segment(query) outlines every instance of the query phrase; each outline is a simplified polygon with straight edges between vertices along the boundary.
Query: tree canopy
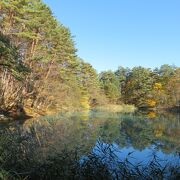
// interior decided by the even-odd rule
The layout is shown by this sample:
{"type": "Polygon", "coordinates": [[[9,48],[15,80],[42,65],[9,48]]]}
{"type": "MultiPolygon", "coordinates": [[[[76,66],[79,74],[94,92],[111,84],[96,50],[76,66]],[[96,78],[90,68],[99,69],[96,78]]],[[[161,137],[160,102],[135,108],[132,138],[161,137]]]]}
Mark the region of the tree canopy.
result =
{"type": "Polygon", "coordinates": [[[1,109],[11,110],[20,105],[26,109],[58,112],[59,111],[79,110],[84,108],[88,109],[93,106],[107,103],[120,104],[124,103],[133,104],[138,107],[172,106],[177,106],[179,102],[179,71],[177,67],[168,65],[163,65],[159,68],[151,69],[140,67],[129,68],[119,67],[115,72],[111,71],[105,71],[98,74],[92,66],[77,56],[74,39],[69,29],[55,19],[49,7],[40,0],[0,0],[0,69],[1,103],[4,104],[1,109]],[[174,89],[171,88],[174,83],[174,89]]]}

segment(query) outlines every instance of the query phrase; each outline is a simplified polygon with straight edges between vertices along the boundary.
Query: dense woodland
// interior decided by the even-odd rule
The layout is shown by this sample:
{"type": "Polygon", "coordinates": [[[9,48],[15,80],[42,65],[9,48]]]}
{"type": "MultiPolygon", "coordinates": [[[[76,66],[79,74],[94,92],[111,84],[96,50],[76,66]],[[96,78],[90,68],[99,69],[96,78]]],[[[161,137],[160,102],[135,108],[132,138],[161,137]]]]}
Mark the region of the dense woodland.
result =
{"type": "MultiPolygon", "coordinates": [[[[98,106],[109,104],[132,104],[137,107],[150,108],[167,108],[178,107],[180,103],[180,68],[168,65],[163,65],[159,68],[152,69],[140,67],[135,67],[131,69],[120,66],[115,72],[111,71],[105,71],[98,74],[92,66],[77,56],[77,51],[73,37],[69,29],[56,20],[51,10],[40,0],[1,0],[0,3],[0,111],[6,113],[13,113],[32,112],[43,113],[65,111],[75,111],[92,108],[98,106]]],[[[119,62],[121,65],[122,58],[119,62]]]]}

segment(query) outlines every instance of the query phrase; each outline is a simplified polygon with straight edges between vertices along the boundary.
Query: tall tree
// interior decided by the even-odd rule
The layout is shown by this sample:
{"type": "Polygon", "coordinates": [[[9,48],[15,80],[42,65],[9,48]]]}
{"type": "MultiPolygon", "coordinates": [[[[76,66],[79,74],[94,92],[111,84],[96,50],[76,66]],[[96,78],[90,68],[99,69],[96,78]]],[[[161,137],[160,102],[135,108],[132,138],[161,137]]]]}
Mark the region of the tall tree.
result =
{"type": "Polygon", "coordinates": [[[141,67],[137,67],[133,68],[127,80],[124,90],[123,98],[125,102],[130,104],[134,104],[138,107],[148,106],[147,105],[147,99],[149,98],[148,96],[152,90],[154,82],[154,77],[153,79],[154,73],[149,69],[148,69],[141,67]]]}
{"type": "Polygon", "coordinates": [[[123,90],[124,92],[124,89],[125,85],[128,78],[130,74],[130,69],[129,68],[125,68],[121,66],[120,66],[116,72],[115,70],[115,74],[117,78],[117,79],[119,82],[119,90],[122,96],[122,94],[124,94],[123,90]]]}
{"type": "Polygon", "coordinates": [[[115,75],[112,71],[106,71],[101,73],[100,73],[99,77],[102,89],[104,90],[105,94],[109,100],[109,101],[113,103],[117,103],[120,97],[119,84],[119,82],[115,75]]]}
{"type": "Polygon", "coordinates": [[[22,106],[23,102],[23,96],[24,96],[23,92],[25,91],[24,80],[27,73],[29,69],[25,67],[17,51],[17,48],[11,44],[9,38],[4,36],[5,35],[0,34],[0,111],[5,111],[16,110],[22,106]]]}

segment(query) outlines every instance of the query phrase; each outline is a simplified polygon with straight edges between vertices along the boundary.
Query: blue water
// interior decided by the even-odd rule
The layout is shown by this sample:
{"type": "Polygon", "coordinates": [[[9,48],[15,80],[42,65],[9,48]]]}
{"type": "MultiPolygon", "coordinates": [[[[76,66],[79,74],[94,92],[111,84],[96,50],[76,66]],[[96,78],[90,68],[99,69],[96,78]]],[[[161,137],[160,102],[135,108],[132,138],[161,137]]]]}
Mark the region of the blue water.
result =
{"type": "Polygon", "coordinates": [[[120,164],[128,161],[133,166],[138,164],[142,166],[145,166],[155,158],[161,167],[165,166],[167,164],[171,164],[174,166],[180,166],[180,123],[179,114],[168,114],[170,113],[157,114],[153,112],[145,114],[123,114],[99,112],[83,112],[85,113],[63,114],[53,116],[43,117],[37,120],[28,120],[24,122],[14,122],[1,126],[0,130],[8,130],[13,137],[19,136],[20,138],[25,136],[29,138],[35,149],[35,154],[31,157],[44,157],[58,153],[59,155],[65,151],[70,152],[78,149],[77,153],[80,158],[80,163],[87,162],[89,155],[94,155],[109,167],[109,169],[114,169],[118,168],[120,164]]]}

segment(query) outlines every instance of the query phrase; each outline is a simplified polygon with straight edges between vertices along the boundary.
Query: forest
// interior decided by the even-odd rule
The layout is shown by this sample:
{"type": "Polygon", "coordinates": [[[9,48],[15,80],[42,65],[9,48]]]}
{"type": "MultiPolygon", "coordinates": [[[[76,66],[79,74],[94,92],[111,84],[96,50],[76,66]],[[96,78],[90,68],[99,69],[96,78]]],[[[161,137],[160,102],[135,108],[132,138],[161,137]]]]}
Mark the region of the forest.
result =
{"type": "MultiPolygon", "coordinates": [[[[98,73],[90,64],[78,57],[74,39],[69,29],[55,19],[50,8],[40,0],[1,0],[0,3],[0,113],[16,117],[25,114],[42,115],[60,112],[77,111],[92,109],[98,107],[112,105],[122,106],[124,104],[129,104],[137,108],[172,109],[177,109],[180,105],[180,68],[173,65],[165,64],[158,68],[153,69],[141,67],[127,68],[119,66],[116,71],[105,71],[98,73]]],[[[120,66],[123,59],[119,59],[120,66]]]]}
{"type": "Polygon", "coordinates": [[[87,61],[78,56],[75,39],[69,28],[58,21],[49,7],[41,0],[0,0],[0,180],[17,179],[48,179],[155,179],[180,179],[180,123],[179,119],[180,107],[180,67],[170,64],[164,64],[156,68],[150,68],[139,66],[130,68],[122,66],[124,59],[119,59],[119,66],[115,71],[109,70],[99,72],[87,61]]]}

